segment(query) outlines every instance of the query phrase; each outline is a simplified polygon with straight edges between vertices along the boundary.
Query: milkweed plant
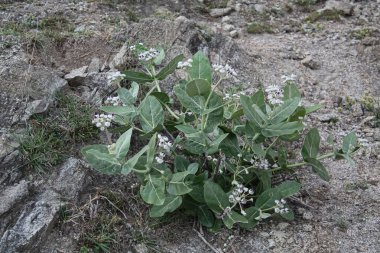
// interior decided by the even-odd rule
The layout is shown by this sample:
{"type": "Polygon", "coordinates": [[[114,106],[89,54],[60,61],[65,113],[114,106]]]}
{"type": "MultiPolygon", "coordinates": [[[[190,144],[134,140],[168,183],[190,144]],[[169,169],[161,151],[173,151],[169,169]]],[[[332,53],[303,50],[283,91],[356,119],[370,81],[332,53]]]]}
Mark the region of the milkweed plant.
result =
{"type": "MultiPolygon", "coordinates": [[[[149,216],[154,217],[161,217],[176,210],[181,210],[186,214],[195,216],[203,226],[214,229],[223,225],[230,229],[236,223],[246,229],[253,228],[257,223],[274,215],[291,221],[295,216],[286,199],[298,193],[301,188],[296,176],[296,168],[312,167],[312,171],[328,182],[330,176],[321,161],[327,158],[345,159],[353,163],[351,156],[359,147],[356,135],[352,132],[345,136],[341,148],[333,148],[331,153],[320,154],[320,135],[316,128],[306,129],[304,121],[307,115],[319,109],[320,105],[306,107],[301,104],[301,95],[296,85],[294,76],[284,77],[282,86],[270,86],[265,89],[258,89],[254,94],[248,95],[244,92],[227,93],[222,91],[221,84],[232,78],[238,78],[238,73],[229,65],[211,65],[205,55],[201,52],[196,53],[191,59],[184,59],[184,55],[178,55],[165,66],[160,68],[165,56],[164,49],[147,48],[141,43],[129,47],[141,64],[142,72],[127,71],[112,79],[125,79],[129,81],[128,88],[119,86],[116,96],[108,97],[100,108],[103,113],[95,115],[93,123],[108,135],[108,144],[89,145],[81,150],[86,161],[95,169],[106,174],[136,174],[140,181],[139,193],[143,201],[150,205],[149,216]],[[161,85],[165,79],[176,71],[181,71],[187,75],[172,88],[171,96],[162,90],[161,85]],[[126,130],[114,143],[107,129],[113,126],[124,126],[126,130]],[[147,144],[135,152],[130,151],[132,135],[138,135],[141,142],[147,144]],[[295,147],[300,147],[300,161],[295,161],[290,156],[294,157],[295,147]]],[[[331,135],[327,141],[332,145],[331,135]]]]}

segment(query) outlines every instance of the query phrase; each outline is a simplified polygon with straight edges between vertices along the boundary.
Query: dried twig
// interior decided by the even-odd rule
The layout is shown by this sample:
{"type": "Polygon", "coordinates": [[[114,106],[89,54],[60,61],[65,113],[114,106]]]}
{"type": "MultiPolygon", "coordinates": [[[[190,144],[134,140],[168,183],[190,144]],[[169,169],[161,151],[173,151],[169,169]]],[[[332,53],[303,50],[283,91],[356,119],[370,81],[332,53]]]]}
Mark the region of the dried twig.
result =
{"type": "Polygon", "coordinates": [[[216,253],[221,253],[221,252],[212,246],[201,234],[202,233],[200,233],[195,229],[193,229],[197,234],[200,239],[213,251],[216,253]]]}

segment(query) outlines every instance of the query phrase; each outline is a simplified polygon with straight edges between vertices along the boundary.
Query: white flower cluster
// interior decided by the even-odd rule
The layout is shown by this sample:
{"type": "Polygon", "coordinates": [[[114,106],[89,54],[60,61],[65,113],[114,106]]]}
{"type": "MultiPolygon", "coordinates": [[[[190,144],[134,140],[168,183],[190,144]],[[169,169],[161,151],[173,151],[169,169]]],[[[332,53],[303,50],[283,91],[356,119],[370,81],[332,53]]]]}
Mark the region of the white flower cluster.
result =
{"type": "Polygon", "coordinates": [[[260,158],[257,160],[251,159],[251,161],[250,161],[252,165],[253,165],[257,168],[262,170],[266,170],[270,169],[270,165],[268,160],[264,158],[260,158]]]}
{"type": "Polygon", "coordinates": [[[228,78],[232,77],[236,77],[237,76],[237,72],[228,64],[225,65],[225,66],[217,64],[213,64],[212,66],[214,70],[215,71],[224,76],[228,78]]]}
{"type": "Polygon", "coordinates": [[[138,55],[139,59],[139,60],[144,61],[149,61],[155,58],[159,55],[159,51],[155,50],[157,49],[151,48],[148,50],[143,52],[138,55]]]}
{"type": "Polygon", "coordinates": [[[124,106],[124,105],[119,97],[120,96],[113,96],[115,97],[110,96],[112,97],[107,97],[107,98],[104,103],[104,104],[109,105],[118,106],[122,105],[120,106],[124,106]]]}
{"type": "Polygon", "coordinates": [[[284,83],[291,81],[293,82],[296,81],[297,77],[295,74],[291,74],[290,76],[284,75],[281,76],[281,78],[284,83]]]}
{"type": "Polygon", "coordinates": [[[219,160],[216,158],[211,157],[213,156],[208,155],[206,156],[207,160],[211,161],[211,160],[215,163],[219,160]]]}
{"type": "Polygon", "coordinates": [[[107,128],[111,126],[111,123],[114,118],[115,117],[111,114],[95,114],[95,117],[92,121],[92,123],[96,125],[96,127],[100,128],[101,131],[103,131],[107,128]]]}
{"type": "Polygon", "coordinates": [[[107,79],[111,82],[115,81],[116,80],[120,80],[124,78],[125,78],[126,75],[121,73],[120,71],[111,71],[106,73],[109,75],[107,75],[107,79]]]}
{"type": "Polygon", "coordinates": [[[223,100],[228,100],[232,99],[239,100],[241,95],[245,95],[247,93],[244,91],[242,91],[238,93],[235,93],[231,95],[229,93],[225,94],[225,97],[224,95],[223,100]]]}
{"type": "Polygon", "coordinates": [[[281,214],[290,212],[288,208],[285,208],[286,201],[283,199],[279,200],[275,200],[276,206],[274,210],[275,210],[275,213],[279,213],[281,214]]]}
{"type": "Polygon", "coordinates": [[[274,105],[278,105],[283,103],[282,98],[284,97],[283,90],[280,86],[274,85],[269,85],[265,90],[265,91],[267,94],[267,98],[270,104],[274,105]]]}
{"type": "Polygon", "coordinates": [[[163,136],[160,134],[158,134],[159,143],[158,146],[162,148],[168,153],[169,153],[172,147],[172,142],[169,141],[168,137],[164,136],[163,136]]]}
{"type": "Polygon", "coordinates": [[[246,204],[249,201],[253,202],[253,198],[249,198],[249,196],[254,194],[254,190],[252,189],[250,189],[235,181],[232,183],[236,186],[235,187],[232,192],[230,196],[229,194],[229,202],[233,204],[233,206],[239,205],[241,210],[241,214],[245,216],[246,214],[247,213],[243,210],[242,205],[246,204]]]}
{"type": "Polygon", "coordinates": [[[183,61],[178,62],[177,67],[178,68],[183,69],[192,67],[192,63],[193,61],[191,58],[187,60],[182,62],[183,61]]]}
{"type": "Polygon", "coordinates": [[[162,164],[164,161],[165,155],[166,157],[165,153],[161,152],[160,152],[158,156],[155,157],[155,161],[156,159],[157,163],[162,164]]]}

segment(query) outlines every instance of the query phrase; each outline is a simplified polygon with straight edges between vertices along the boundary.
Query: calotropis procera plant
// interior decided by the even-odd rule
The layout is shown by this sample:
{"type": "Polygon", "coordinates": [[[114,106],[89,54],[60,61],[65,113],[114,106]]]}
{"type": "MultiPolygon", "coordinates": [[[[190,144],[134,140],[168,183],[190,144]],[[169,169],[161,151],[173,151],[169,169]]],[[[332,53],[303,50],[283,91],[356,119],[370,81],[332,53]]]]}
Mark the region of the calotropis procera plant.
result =
{"type": "Polygon", "coordinates": [[[320,160],[331,157],[338,159],[344,158],[352,163],[351,154],[358,149],[357,138],[353,132],[343,138],[342,149],[333,148],[331,153],[320,154],[320,135],[316,128],[305,130],[304,119],[306,115],[319,109],[319,105],[308,107],[302,106],[300,93],[297,88],[293,77],[285,77],[284,87],[270,86],[264,90],[260,89],[250,96],[240,93],[230,94],[222,93],[218,88],[221,83],[238,76],[230,65],[210,65],[208,60],[202,52],[196,53],[191,59],[185,60],[183,55],[176,56],[164,67],[158,70],[165,55],[162,49],[146,49],[142,43],[131,47],[140,61],[143,72],[127,71],[122,76],[131,82],[129,89],[122,87],[117,90],[117,96],[108,98],[100,109],[104,112],[94,118],[94,124],[105,131],[114,124],[129,127],[113,144],[110,137],[108,145],[101,144],[88,146],[82,149],[83,156],[98,171],[108,174],[124,174],[135,173],[141,181],[140,192],[141,198],[151,206],[149,213],[151,217],[159,217],[179,209],[190,215],[196,216],[201,224],[213,229],[224,223],[229,229],[236,223],[247,229],[254,227],[259,221],[274,216],[280,216],[286,219],[294,219],[294,214],[285,200],[300,191],[300,184],[295,180],[288,180],[274,184],[271,179],[280,179],[279,174],[288,174],[287,178],[294,178],[295,169],[309,167],[324,180],[329,180],[329,175],[320,160]],[[161,89],[160,82],[179,68],[186,72],[186,77],[173,87],[175,98],[172,98],[161,89]],[[131,138],[133,134],[145,139],[147,144],[138,151],[131,154],[130,149],[131,138]],[[300,152],[301,161],[292,162],[288,159],[291,153],[294,158],[294,143],[303,142],[300,152]]]}

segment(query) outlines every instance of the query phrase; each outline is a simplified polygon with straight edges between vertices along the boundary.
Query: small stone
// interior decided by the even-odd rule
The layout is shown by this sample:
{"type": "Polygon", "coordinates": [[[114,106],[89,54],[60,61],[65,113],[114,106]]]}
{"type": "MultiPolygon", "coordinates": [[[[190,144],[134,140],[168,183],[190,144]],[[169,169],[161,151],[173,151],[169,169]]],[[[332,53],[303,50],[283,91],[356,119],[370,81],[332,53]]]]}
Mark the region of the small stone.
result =
{"type": "Polygon", "coordinates": [[[225,16],[232,12],[234,10],[230,7],[226,7],[228,8],[215,8],[210,10],[210,16],[215,17],[220,17],[225,16]]]}
{"type": "Polygon", "coordinates": [[[312,220],[313,218],[313,214],[310,212],[307,211],[303,213],[303,219],[308,220],[312,220]]]}
{"type": "Polygon", "coordinates": [[[315,70],[320,68],[319,64],[310,56],[308,56],[302,60],[301,63],[306,67],[311,68],[309,69],[315,70]]]}
{"type": "Polygon", "coordinates": [[[375,128],[373,135],[374,140],[376,141],[380,141],[380,128],[375,128]]]}
{"type": "Polygon", "coordinates": [[[145,244],[138,244],[134,246],[133,247],[132,252],[135,253],[148,253],[149,251],[149,250],[145,244]]]}
{"type": "Polygon", "coordinates": [[[87,75],[86,71],[87,71],[88,66],[83,66],[83,67],[76,69],[72,70],[70,73],[65,75],[64,78],[67,80],[69,85],[74,87],[83,85],[84,80],[87,75]]]}
{"type": "Polygon", "coordinates": [[[85,31],[86,27],[84,24],[82,25],[81,25],[75,28],[74,31],[76,33],[80,33],[85,31]]]}
{"type": "Polygon", "coordinates": [[[230,37],[235,38],[237,38],[239,35],[238,31],[234,30],[233,30],[229,32],[230,37]]]}
{"type": "Polygon", "coordinates": [[[127,60],[129,48],[129,46],[126,42],[119,51],[114,57],[110,63],[109,66],[111,70],[115,69],[122,70],[127,60]]]}
{"type": "Polygon", "coordinates": [[[313,231],[313,226],[309,224],[304,224],[303,226],[303,230],[307,232],[309,232],[313,231]]]}
{"type": "Polygon", "coordinates": [[[274,248],[276,244],[276,243],[273,239],[269,239],[268,241],[269,245],[269,248],[274,248]]]}
{"type": "Polygon", "coordinates": [[[322,12],[326,10],[335,10],[341,12],[345,15],[349,16],[353,15],[354,9],[354,5],[353,5],[348,2],[342,1],[343,0],[338,1],[334,0],[329,0],[325,3],[325,7],[322,9],[318,10],[318,12],[322,12]]]}
{"type": "Polygon", "coordinates": [[[278,224],[278,229],[283,230],[287,228],[290,224],[285,222],[282,222],[278,224]]]}
{"type": "Polygon", "coordinates": [[[265,12],[266,10],[266,6],[263,4],[255,4],[254,7],[255,11],[261,14],[265,12]]]}
{"type": "Polygon", "coordinates": [[[266,232],[260,232],[260,236],[261,236],[265,238],[271,237],[270,236],[270,234],[266,232]]]}
{"type": "Polygon", "coordinates": [[[87,73],[91,74],[93,73],[97,73],[99,72],[101,63],[100,64],[100,59],[95,57],[95,58],[92,59],[91,62],[88,67],[87,72],[87,73]]]}
{"type": "Polygon", "coordinates": [[[225,16],[222,18],[222,22],[225,23],[230,23],[231,22],[231,18],[229,16],[225,16]]]}
{"type": "Polygon", "coordinates": [[[224,24],[223,26],[223,30],[225,31],[229,31],[227,32],[234,30],[235,28],[233,25],[229,24],[224,24]]]}

